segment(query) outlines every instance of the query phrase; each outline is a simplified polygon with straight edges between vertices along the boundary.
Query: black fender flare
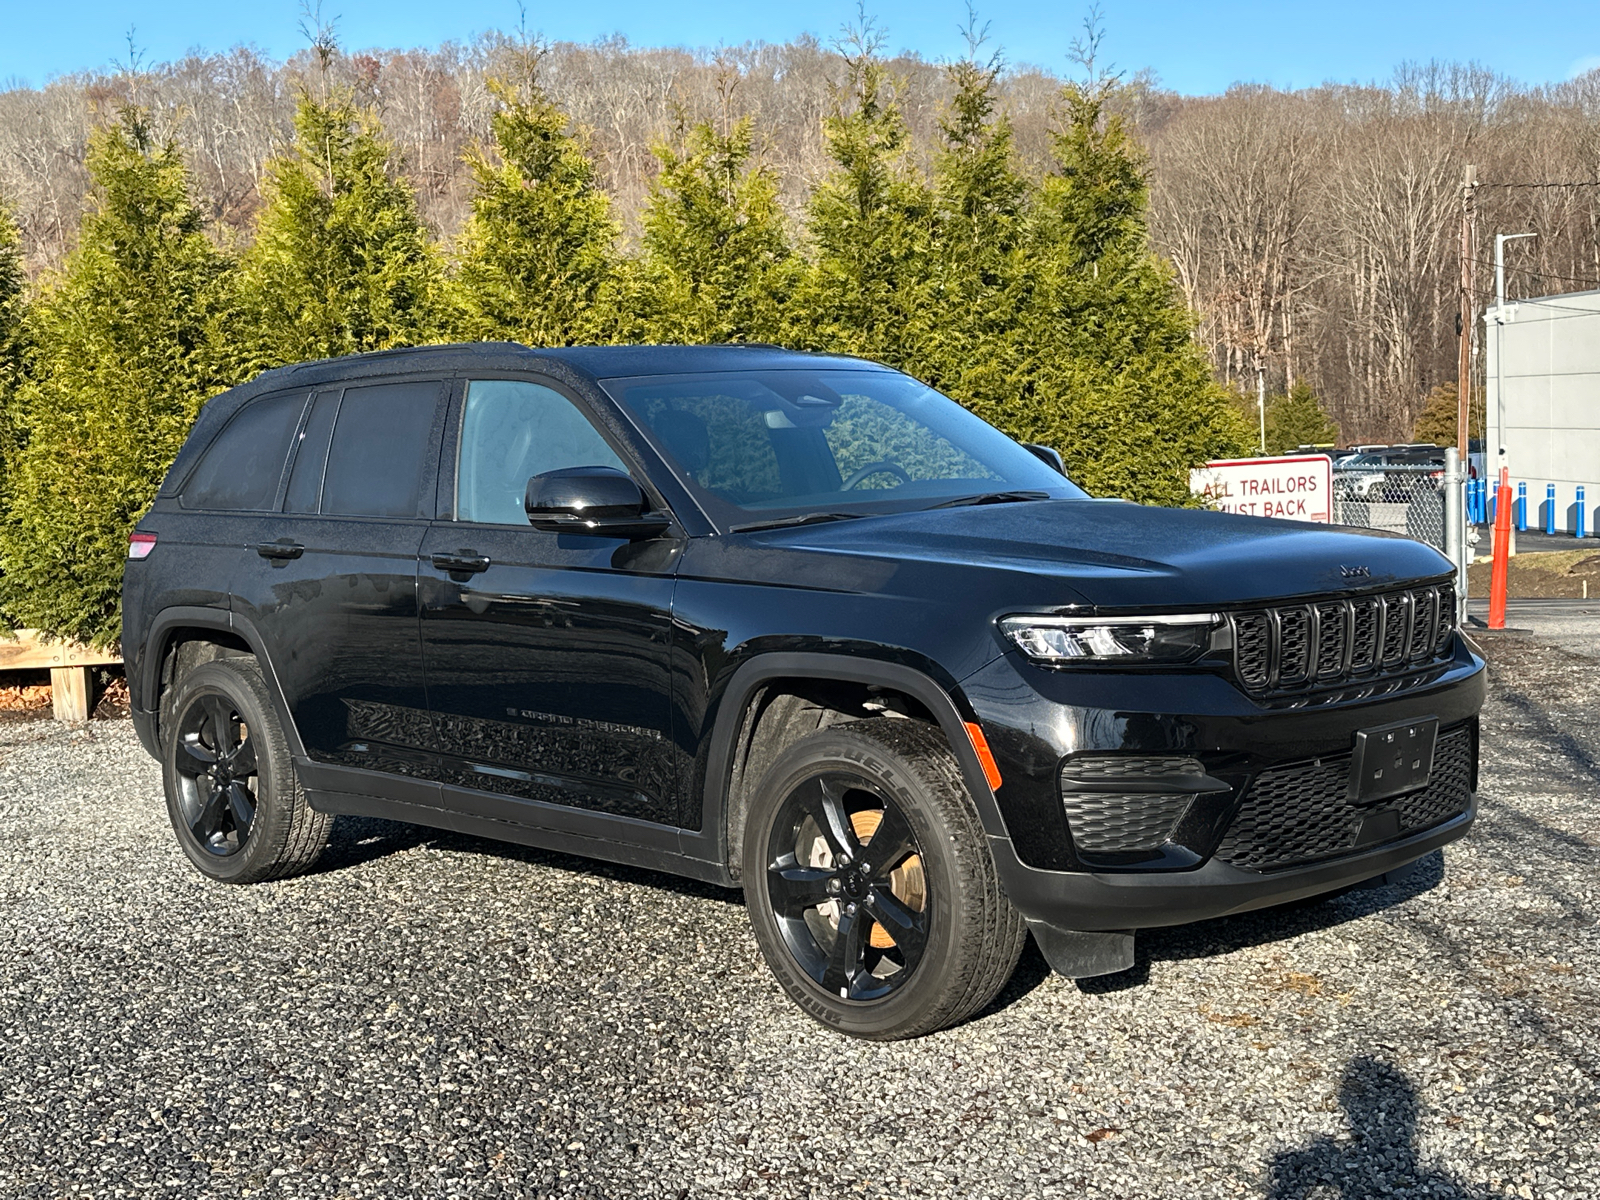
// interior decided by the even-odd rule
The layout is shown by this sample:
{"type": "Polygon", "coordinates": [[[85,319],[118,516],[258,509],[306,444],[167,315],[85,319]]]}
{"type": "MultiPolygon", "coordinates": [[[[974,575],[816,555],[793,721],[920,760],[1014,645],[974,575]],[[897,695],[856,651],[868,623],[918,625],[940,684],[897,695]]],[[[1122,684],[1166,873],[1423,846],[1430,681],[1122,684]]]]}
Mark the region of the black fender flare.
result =
{"type": "Polygon", "coordinates": [[[748,707],[763,684],[779,678],[804,678],[879,685],[905,693],[924,705],[936,720],[956,756],[987,836],[1009,839],[998,804],[964,725],[977,720],[953,679],[943,686],[929,673],[903,663],[826,653],[773,651],[759,654],[742,664],[735,672],[720,697],[708,753],[698,851],[695,856],[709,858],[731,869],[733,848],[728,845],[729,789],[738,741],[748,707]]]}
{"type": "Polygon", "coordinates": [[[265,640],[252,622],[229,610],[196,606],[173,606],[161,610],[152,621],[147,631],[141,656],[139,696],[134,698],[137,707],[151,714],[153,736],[159,738],[159,710],[160,674],[173,631],[179,628],[198,628],[230,633],[247,644],[260,665],[292,755],[304,757],[305,751],[271,658],[265,651],[265,640]]]}

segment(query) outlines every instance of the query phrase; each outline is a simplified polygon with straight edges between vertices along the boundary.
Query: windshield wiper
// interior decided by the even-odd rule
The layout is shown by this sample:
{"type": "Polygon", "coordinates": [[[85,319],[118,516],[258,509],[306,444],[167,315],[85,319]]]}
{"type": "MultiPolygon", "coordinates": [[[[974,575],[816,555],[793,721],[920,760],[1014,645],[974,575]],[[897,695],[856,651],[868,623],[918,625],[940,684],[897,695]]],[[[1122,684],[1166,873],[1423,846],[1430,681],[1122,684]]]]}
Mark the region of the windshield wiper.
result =
{"type": "Polygon", "coordinates": [[[1003,503],[1045,500],[1050,499],[1050,493],[1040,490],[1009,490],[959,497],[932,505],[926,511],[937,509],[1003,503]]]}
{"type": "Polygon", "coordinates": [[[823,523],[859,518],[867,514],[848,512],[835,512],[825,511],[804,514],[765,521],[748,523],[731,526],[729,532],[746,532],[823,523]]]}

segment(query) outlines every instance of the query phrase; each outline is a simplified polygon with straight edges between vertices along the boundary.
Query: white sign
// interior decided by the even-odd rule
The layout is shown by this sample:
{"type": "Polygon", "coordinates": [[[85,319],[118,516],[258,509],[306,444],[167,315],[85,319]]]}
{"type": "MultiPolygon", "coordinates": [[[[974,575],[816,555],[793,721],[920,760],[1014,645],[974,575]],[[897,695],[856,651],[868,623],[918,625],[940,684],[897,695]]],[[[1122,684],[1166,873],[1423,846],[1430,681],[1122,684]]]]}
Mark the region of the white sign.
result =
{"type": "Polygon", "coordinates": [[[1218,511],[1323,523],[1332,522],[1331,458],[1324,455],[1293,456],[1215,461],[1191,471],[1191,491],[1218,511]]]}

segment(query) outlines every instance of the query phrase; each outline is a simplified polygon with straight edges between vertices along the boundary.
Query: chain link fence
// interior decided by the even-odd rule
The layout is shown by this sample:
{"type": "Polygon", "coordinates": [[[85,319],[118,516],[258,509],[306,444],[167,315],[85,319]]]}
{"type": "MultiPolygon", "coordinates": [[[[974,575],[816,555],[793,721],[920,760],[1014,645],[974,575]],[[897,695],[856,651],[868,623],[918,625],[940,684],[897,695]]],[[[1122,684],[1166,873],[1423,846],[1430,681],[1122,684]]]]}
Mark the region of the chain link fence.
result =
{"type": "Polygon", "coordinates": [[[1336,523],[1399,533],[1446,551],[1444,467],[1431,465],[1411,466],[1386,465],[1333,469],[1333,519],[1336,523]]]}

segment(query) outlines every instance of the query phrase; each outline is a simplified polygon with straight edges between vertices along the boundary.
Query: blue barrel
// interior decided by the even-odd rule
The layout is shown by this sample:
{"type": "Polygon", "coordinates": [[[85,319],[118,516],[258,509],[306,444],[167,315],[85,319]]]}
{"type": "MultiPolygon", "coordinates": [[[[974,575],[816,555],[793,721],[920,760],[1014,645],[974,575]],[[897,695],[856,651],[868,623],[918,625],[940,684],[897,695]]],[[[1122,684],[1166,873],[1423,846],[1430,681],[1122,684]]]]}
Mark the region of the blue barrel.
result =
{"type": "Polygon", "coordinates": [[[1585,489],[1581,484],[1576,487],[1576,500],[1575,537],[1582,538],[1586,536],[1586,516],[1585,489]]]}
{"type": "Polygon", "coordinates": [[[1518,531],[1524,533],[1527,529],[1527,506],[1526,481],[1518,482],[1513,518],[1518,531]]]}
{"type": "Polygon", "coordinates": [[[1556,531],[1556,489],[1554,483],[1547,483],[1546,496],[1546,527],[1545,531],[1548,536],[1553,536],[1556,531]]]}
{"type": "Polygon", "coordinates": [[[1487,481],[1485,481],[1487,504],[1486,523],[1492,525],[1496,522],[1498,503],[1498,489],[1489,492],[1487,481]]]}

